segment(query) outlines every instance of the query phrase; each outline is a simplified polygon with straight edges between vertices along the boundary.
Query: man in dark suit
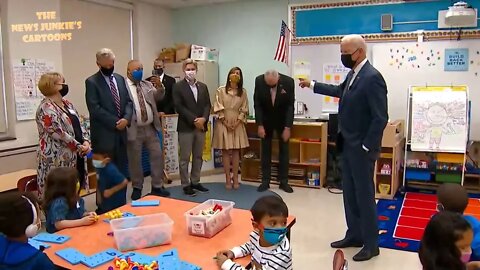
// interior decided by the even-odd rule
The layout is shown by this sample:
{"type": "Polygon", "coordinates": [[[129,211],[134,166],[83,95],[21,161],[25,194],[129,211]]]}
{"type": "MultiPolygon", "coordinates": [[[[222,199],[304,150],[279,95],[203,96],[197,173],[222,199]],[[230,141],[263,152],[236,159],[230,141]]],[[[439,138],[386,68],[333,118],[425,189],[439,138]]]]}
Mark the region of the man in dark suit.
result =
{"type": "Polygon", "coordinates": [[[261,156],[262,178],[262,183],[257,190],[262,193],[270,188],[271,172],[272,139],[276,133],[279,144],[279,158],[278,179],[281,189],[288,193],[292,193],[293,190],[288,183],[289,153],[289,140],[291,133],[290,129],[292,128],[294,115],[294,81],[291,77],[281,74],[274,70],[269,70],[265,74],[256,76],[254,94],[254,105],[256,121],[258,128],[258,135],[262,140],[262,152],[261,156]]]}
{"type": "Polygon", "coordinates": [[[127,130],[128,143],[127,148],[129,169],[133,188],[131,199],[136,200],[141,198],[144,179],[144,175],[142,165],[142,150],[144,146],[148,150],[150,163],[151,175],[151,195],[166,197],[171,195],[164,187],[164,176],[163,172],[164,164],[164,157],[157,134],[162,130],[160,119],[157,115],[157,111],[156,102],[160,100],[164,97],[164,91],[163,84],[157,81],[155,88],[150,82],[143,80],[143,66],[141,62],[137,60],[132,60],[128,62],[127,71],[127,88],[134,105],[134,112],[131,123],[127,130]]]}
{"type": "MultiPolygon", "coordinates": [[[[172,92],[173,86],[176,82],[175,78],[169,76],[164,73],[164,62],[160,59],[156,59],[154,62],[153,76],[155,76],[159,78],[163,85],[165,90],[165,94],[164,98],[157,102],[157,110],[161,115],[166,114],[175,114],[175,110],[173,102],[173,97],[172,92]]],[[[150,80],[154,85],[156,88],[155,80],[150,80]]]]}
{"type": "Polygon", "coordinates": [[[177,129],[179,138],[180,156],[180,161],[179,168],[181,181],[185,195],[196,196],[195,190],[201,192],[208,192],[208,189],[204,187],[200,184],[200,174],[203,161],[202,157],[209,116],[211,108],[210,98],[207,86],[203,83],[196,80],[197,67],[197,63],[191,59],[186,59],[183,63],[183,70],[185,74],[185,78],[174,85],[173,90],[173,98],[176,112],[178,113],[178,122],[177,129]],[[192,156],[192,166],[190,176],[188,174],[188,169],[190,161],[190,156],[192,156]]]}
{"type": "Polygon", "coordinates": [[[129,96],[124,77],[114,72],[114,67],[115,55],[110,49],[104,48],[97,52],[96,56],[97,64],[100,70],[98,72],[86,79],[86,101],[90,116],[90,127],[92,147],[94,152],[108,154],[111,159],[121,172],[127,175],[127,153],[126,149],[127,137],[126,128],[130,123],[133,111],[132,102],[129,96]]]}
{"type": "Polygon", "coordinates": [[[338,128],[337,147],[342,153],[342,173],[344,206],[348,229],[344,239],[330,244],[334,248],[363,247],[363,249],[352,258],[356,261],[366,261],[379,254],[378,241],[378,229],[375,198],[375,189],[373,180],[374,168],[375,163],[379,156],[383,132],[388,120],[387,99],[387,87],[382,75],[369,63],[366,57],[366,43],[360,35],[348,35],[343,38],[341,44],[341,60],[344,66],[351,69],[343,83],[337,86],[306,80],[301,80],[300,87],[311,87],[316,93],[340,98],[338,121],[338,128]]]}

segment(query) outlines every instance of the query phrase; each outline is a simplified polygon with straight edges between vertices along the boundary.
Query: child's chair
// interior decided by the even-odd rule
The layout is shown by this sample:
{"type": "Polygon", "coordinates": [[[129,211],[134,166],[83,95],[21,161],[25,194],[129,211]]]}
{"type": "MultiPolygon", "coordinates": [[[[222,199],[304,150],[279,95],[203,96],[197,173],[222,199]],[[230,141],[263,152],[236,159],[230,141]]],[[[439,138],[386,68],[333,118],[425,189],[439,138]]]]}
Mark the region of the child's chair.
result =
{"type": "Polygon", "coordinates": [[[333,270],[348,270],[348,262],[349,261],[345,260],[344,254],[342,250],[337,250],[334,255],[333,260],[333,270]]]}
{"type": "Polygon", "coordinates": [[[37,176],[35,175],[31,175],[29,176],[25,176],[18,180],[17,184],[17,188],[19,192],[29,192],[38,191],[37,178],[37,176]]]}

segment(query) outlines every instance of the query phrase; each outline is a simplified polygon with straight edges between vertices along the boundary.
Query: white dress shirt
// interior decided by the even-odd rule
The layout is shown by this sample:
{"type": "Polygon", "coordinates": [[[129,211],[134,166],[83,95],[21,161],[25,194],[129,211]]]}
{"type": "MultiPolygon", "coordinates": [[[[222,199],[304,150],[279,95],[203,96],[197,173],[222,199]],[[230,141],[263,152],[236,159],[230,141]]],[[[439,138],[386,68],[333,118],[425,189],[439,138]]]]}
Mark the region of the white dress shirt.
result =
{"type": "Polygon", "coordinates": [[[195,101],[198,102],[198,89],[196,83],[196,82],[193,84],[191,84],[187,81],[188,82],[194,97],[195,101]]]}
{"type": "MultiPolygon", "coordinates": [[[[115,78],[112,73],[112,75],[111,76],[117,92],[118,97],[119,96],[119,92],[117,83],[115,78]]],[[[110,77],[105,75],[102,73],[103,76],[109,88],[110,89],[111,89],[110,82],[110,77]]]]}
{"type": "Polygon", "coordinates": [[[139,98],[137,92],[137,87],[135,83],[128,78],[127,79],[127,80],[131,94],[133,101],[136,115],[137,123],[138,126],[145,126],[149,125],[153,123],[153,112],[150,104],[145,100],[145,96],[146,94],[147,93],[143,92],[144,96],[144,100],[147,114],[147,121],[145,122],[142,121],[140,104],[139,102],[139,98]]]}

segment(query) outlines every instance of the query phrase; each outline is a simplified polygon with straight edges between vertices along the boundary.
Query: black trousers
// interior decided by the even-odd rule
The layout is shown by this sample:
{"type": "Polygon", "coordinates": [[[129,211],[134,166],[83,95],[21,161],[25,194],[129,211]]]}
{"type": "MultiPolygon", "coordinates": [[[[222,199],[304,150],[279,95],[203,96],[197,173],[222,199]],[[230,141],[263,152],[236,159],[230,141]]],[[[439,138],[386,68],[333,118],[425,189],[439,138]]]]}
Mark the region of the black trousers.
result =
{"type": "MultiPolygon", "coordinates": [[[[261,160],[262,176],[262,184],[269,184],[271,179],[271,170],[272,148],[272,144],[273,132],[267,132],[267,134],[261,142],[262,148],[261,160]]],[[[281,137],[282,132],[277,131],[278,142],[279,152],[279,159],[278,176],[277,180],[282,184],[288,184],[289,150],[289,141],[285,142],[281,137]]]]}
{"type": "Polygon", "coordinates": [[[346,220],[348,228],[345,238],[357,242],[363,243],[366,248],[372,250],[378,248],[378,232],[377,215],[375,197],[375,189],[373,179],[374,169],[376,158],[378,157],[377,153],[365,151],[361,145],[353,146],[347,145],[349,144],[344,142],[342,152],[342,173],[343,195],[346,220]]]}

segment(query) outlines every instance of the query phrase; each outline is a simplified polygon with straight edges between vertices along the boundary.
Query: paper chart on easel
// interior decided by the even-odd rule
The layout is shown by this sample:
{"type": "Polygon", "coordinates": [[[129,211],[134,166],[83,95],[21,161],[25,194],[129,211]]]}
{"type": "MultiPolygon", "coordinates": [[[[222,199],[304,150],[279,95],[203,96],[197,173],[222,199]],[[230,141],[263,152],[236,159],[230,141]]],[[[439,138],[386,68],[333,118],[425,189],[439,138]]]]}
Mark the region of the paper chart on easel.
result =
{"type": "MultiPolygon", "coordinates": [[[[350,69],[346,68],[341,64],[323,64],[323,82],[327,84],[339,85],[344,81],[350,69]]],[[[335,113],[338,112],[338,108],[339,98],[327,96],[322,96],[322,112],[331,112],[335,113]]]]}
{"type": "Polygon", "coordinates": [[[449,152],[461,153],[465,152],[467,140],[468,120],[467,111],[468,107],[467,98],[467,86],[458,86],[456,87],[412,87],[411,91],[412,95],[411,136],[411,150],[416,151],[449,152]]]}
{"type": "Polygon", "coordinates": [[[15,97],[16,111],[16,116],[18,121],[35,119],[36,110],[42,98],[42,95],[37,87],[38,82],[42,74],[54,71],[54,64],[45,60],[37,59],[22,59],[14,61],[12,68],[13,80],[15,97]]]}

